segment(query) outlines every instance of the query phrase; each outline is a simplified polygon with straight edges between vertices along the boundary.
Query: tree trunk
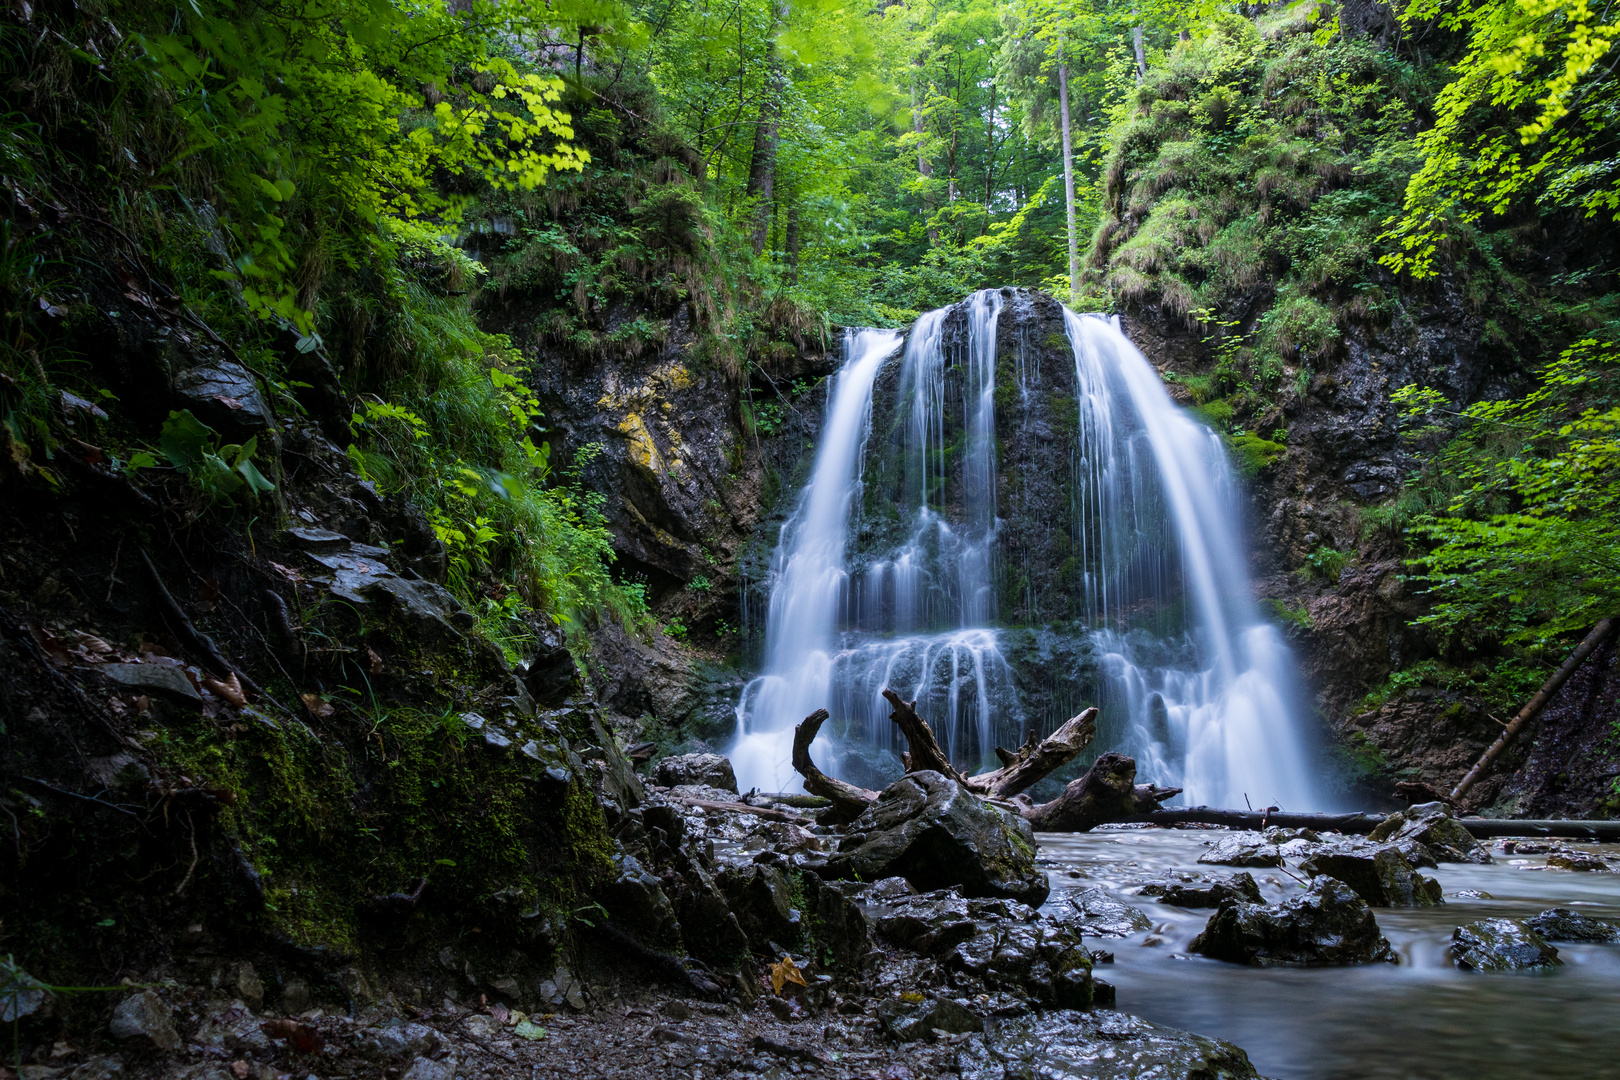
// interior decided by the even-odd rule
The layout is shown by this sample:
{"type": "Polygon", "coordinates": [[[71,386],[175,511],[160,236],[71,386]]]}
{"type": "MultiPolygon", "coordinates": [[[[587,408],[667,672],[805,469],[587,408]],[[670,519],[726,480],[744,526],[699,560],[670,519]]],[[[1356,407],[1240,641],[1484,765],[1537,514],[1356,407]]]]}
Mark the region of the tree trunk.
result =
{"type": "Polygon", "coordinates": [[[1117,753],[1109,752],[1101,755],[1083,776],[1071,782],[1057,798],[1045,804],[1035,805],[1026,798],[1018,800],[1025,817],[1036,831],[1061,832],[1085,832],[1099,824],[1133,820],[1156,810],[1159,803],[1180,793],[1181,788],[1163,788],[1135,783],[1135,760],[1117,753]]]}
{"type": "MultiPolygon", "coordinates": [[[[1144,33],[1142,25],[1138,24],[1132,27],[1132,36],[1136,67],[1136,81],[1139,86],[1145,79],[1147,72],[1145,60],[1144,33]]],[[[1132,12],[1133,17],[1138,14],[1138,10],[1133,7],[1132,12]]]]}
{"type": "Polygon", "coordinates": [[[1033,732],[1025,746],[1015,755],[997,746],[996,751],[1005,764],[1002,769],[968,778],[969,789],[992,798],[1008,799],[1024,791],[1077,756],[1095,738],[1097,709],[1093,706],[1072,718],[1045,739],[1036,744],[1033,732]]]}
{"type": "MultiPolygon", "coordinates": [[[[912,127],[918,143],[917,167],[920,176],[926,181],[931,179],[933,174],[932,167],[924,151],[923,142],[926,132],[924,112],[924,102],[919,101],[918,84],[915,77],[912,84],[912,127]]],[[[937,229],[932,222],[934,207],[932,192],[925,183],[923,197],[923,209],[927,225],[928,236],[931,245],[937,243],[939,238],[937,229]]],[[[920,58],[914,62],[919,69],[924,61],[920,58]]]]}
{"type": "Polygon", "coordinates": [[[784,244],[788,283],[798,283],[798,266],[801,240],[800,235],[799,208],[796,200],[789,198],[786,213],[786,224],[784,244]]]}
{"type": "Polygon", "coordinates": [[[915,711],[915,701],[907,702],[891,689],[885,687],[880,693],[892,706],[891,718],[906,737],[910,750],[907,771],[934,771],[964,784],[967,778],[952,765],[927,723],[915,711]]]}
{"type": "Polygon", "coordinates": [[[785,0],[778,0],[773,6],[773,17],[770,35],[765,47],[766,71],[755,134],[746,194],[753,202],[754,226],[752,232],[754,253],[757,257],[765,251],[769,238],[778,145],[781,98],[785,90],[785,72],[777,54],[776,42],[789,12],[785,0]]]}
{"type": "Polygon", "coordinates": [[[842,824],[852,821],[877,800],[877,793],[827,776],[816,767],[810,757],[809,749],[820,727],[830,715],[826,709],[818,709],[796,727],[791,759],[793,766],[801,775],[806,791],[830,800],[833,804],[832,812],[819,818],[823,824],[842,824]]]}
{"type": "Polygon", "coordinates": [[[1060,89],[1062,144],[1065,189],[1068,242],[1069,288],[1069,301],[1071,305],[1077,303],[1079,267],[1076,215],[1076,199],[1071,138],[1071,126],[1066,61],[1060,61],[1058,68],[1060,89]]]}
{"type": "Polygon", "coordinates": [[[1517,737],[1542,711],[1556,692],[1616,628],[1617,619],[1609,618],[1600,621],[1548,681],[1519,712],[1451,792],[1451,802],[1458,802],[1517,737]]]}

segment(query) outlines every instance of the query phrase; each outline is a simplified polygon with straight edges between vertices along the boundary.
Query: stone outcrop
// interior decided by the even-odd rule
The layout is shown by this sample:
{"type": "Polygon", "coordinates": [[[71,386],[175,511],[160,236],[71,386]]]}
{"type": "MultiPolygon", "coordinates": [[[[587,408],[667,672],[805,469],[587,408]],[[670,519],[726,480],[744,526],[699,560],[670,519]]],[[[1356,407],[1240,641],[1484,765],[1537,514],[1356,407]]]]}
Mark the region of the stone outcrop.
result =
{"type": "Polygon", "coordinates": [[[1230,900],[1223,903],[1189,947],[1189,951],[1227,962],[1261,966],[1311,966],[1398,962],[1388,940],[1382,935],[1370,907],[1346,884],[1327,876],[1317,878],[1304,894],[1272,906],[1230,900]]]}
{"type": "Polygon", "coordinates": [[[1003,897],[1034,905],[1044,902],[1050,889],[1044,872],[1036,868],[1033,833],[1020,816],[997,808],[967,793],[960,784],[932,771],[913,772],[883,790],[877,802],[850,825],[837,853],[828,860],[828,875],[873,880],[900,875],[921,891],[957,886],[972,897],[1003,897]]]}
{"type": "Polygon", "coordinates": [[[1338,880],[1350,886],[1363,901],[1375,907],[1429,907],[1443,903],[1442,890],[1437,880],[1418,874],[1399,850],[1392,846],[1346,847],[1324,850],[1311,855],[1299,865],[1312,878],[1324,877],[1338,880]]]}
{"type": "Polygon", "coordinates": [[[658,783],[667,787],[690,785],[701,785],[736,794],[738,790],[735,775],[730,761],[723,756],[711,753],[693,753],[666,758],[658,762],[655,768],[655,777],[658,783]]]}
{"type": "Polygon", "coordinates": [[[1443,803],[1432,802],[1412,806],[1402,812],[1393,815],[1369,834],[1369,840],[1378,843],[1400,844],[1415,842],[1423,845],[1437,862],[1487,864],[1493,861],[1487,849],[1456,820],[1450,808],[1443,803]]]}
{"type": "Polygon", "coordinates": [[[1467,970],[1491,972],[1552,967],[1562,965],[1557,949],[1523,921],[1510,919],[1485,919],[1456,928],[1450,948],[1452,958],[1457,967],[1467,970]]]}

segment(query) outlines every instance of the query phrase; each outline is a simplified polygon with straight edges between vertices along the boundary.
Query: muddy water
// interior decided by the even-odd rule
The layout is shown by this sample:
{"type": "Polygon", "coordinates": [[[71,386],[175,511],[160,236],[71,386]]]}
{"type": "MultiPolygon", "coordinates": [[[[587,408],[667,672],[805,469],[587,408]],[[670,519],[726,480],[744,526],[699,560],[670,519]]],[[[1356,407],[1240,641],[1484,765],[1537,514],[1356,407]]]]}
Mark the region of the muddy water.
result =
{"type": "MultiPolygon", "coordinates": [[[[1050,871],[1054,903],[1067,891],[1099,886],[1148,915],[1155,928],[1120,939],[1087,939],[1093,948],[1112,949],[1117,960],[1097,974],[1117,986],[1119,1010],[1240,1045],[1263,1075],[1283,1080],[1505,1080],[1620,1077],[1620,945],[1558,944],[1564,966],[1545,974],[1482,974],[1459,971],[1448,961],[1447,946],[1454,927],[1483,917],[1524,917],[1556,905],[1596,917],[1620,921],[1620,873],[1582,873],[1545,869],[1543,857],[1516,858],[1493,851],[1497,863],[1486,866],[1445,865],[1424,872],[1438,878],[1446,893],[1443,907],[1423,910],[1377,909],[1378,922],[1400,956],[1400,965],[1303,969],[1247,968],[1191,956],[1184,950],[1213,912],[1173,908],[1137,892],[1145,882],[1229,876],[1236,868],[1196,864],[1196,859],[1220,832],[1149,829],[1039,836],[1041,862],[1050,871]],[[1486,893],[1490,899],[1460,896],[1465,890],[1486,893]]],[[[1271,902],[1299,892],[1299,884],[1278,870],[1250,870],[1271,902]]],[[[1578,845],[1584,850],[1620,854],[1620,845],[1578,845]]]]}

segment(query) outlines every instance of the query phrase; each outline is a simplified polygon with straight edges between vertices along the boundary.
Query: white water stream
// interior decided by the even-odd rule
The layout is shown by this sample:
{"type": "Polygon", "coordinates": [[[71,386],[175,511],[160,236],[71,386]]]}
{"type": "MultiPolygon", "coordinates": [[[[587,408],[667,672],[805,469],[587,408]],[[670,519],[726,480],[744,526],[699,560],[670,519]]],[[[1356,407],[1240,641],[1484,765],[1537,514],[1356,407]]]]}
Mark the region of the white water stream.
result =
{"type": "MultiPolygon", "coordinates": [[[[1023,732],[1017,680],[1000,648],[995,590],[999,522],[995,415],[997,325],[1004,305],[999,289],[977,292],[965,302],[966,343],[954,354],[943,345],[953,308],[923,315],[907,335],[896,403],[905,416],[901,512],[908,525],[905,541],[850,570],[850,540],[862,494],[874,382],[900,336],[883,330],[850,335],[846,361],[828,392],[827,412],[809,484],[781,531],[771,573],[764,671],[745,688],[737,707],[738,735],[729,751],[740,785],[764,790],[798,790],[790,759],[793,726],[818,707],[833,713],[834,754],[816,748],[822,768],[873,784],[871,752],[863,759],[869,775],[848,776],[861,753],[896,748],[882,689],[886,686],[917,702],[952,759],[969,770],[988,765],[998,729],[1023,732]],[[959,387],[960,401],[948,400],[947,387],[959,387]]],[[[1098,749],[1118,749],[1137,758],[1141,778],[1187,788],[1186,802],[1300,808],[1316,805],[1294,715],[1291,661],[1279,635],[1257,616],[1235,506],[1237,492],[1219,437],[1175,407],[1152,368],[1111,320],[1064,311],[1074,355],[1080,433],[1072,453],[1077,543],[1085,566],[1082,602],[1104,672],[1105,734],[1098,749]],[[1166,634],[1130,628],[1144,611],[1180,613],[1166,634]]],[[[1052,528],[1064,528],[1063,508],[1053,507],[1052,528]]]]}

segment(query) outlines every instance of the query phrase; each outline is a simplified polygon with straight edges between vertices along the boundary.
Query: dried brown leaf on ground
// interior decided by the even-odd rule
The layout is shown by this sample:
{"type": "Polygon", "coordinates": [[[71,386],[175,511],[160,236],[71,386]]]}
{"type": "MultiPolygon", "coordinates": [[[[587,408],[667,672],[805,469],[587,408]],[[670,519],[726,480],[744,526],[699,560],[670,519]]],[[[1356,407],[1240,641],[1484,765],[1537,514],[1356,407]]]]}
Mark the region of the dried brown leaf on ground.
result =
{"type": "Polygon", "coordinates": [[[771,965],[770,971],[773,993],[780,995],[785,985],[794,984],[803,987],[807,985],[803,976],[791,956],[784,956],[780,962],[771,965]]]}

